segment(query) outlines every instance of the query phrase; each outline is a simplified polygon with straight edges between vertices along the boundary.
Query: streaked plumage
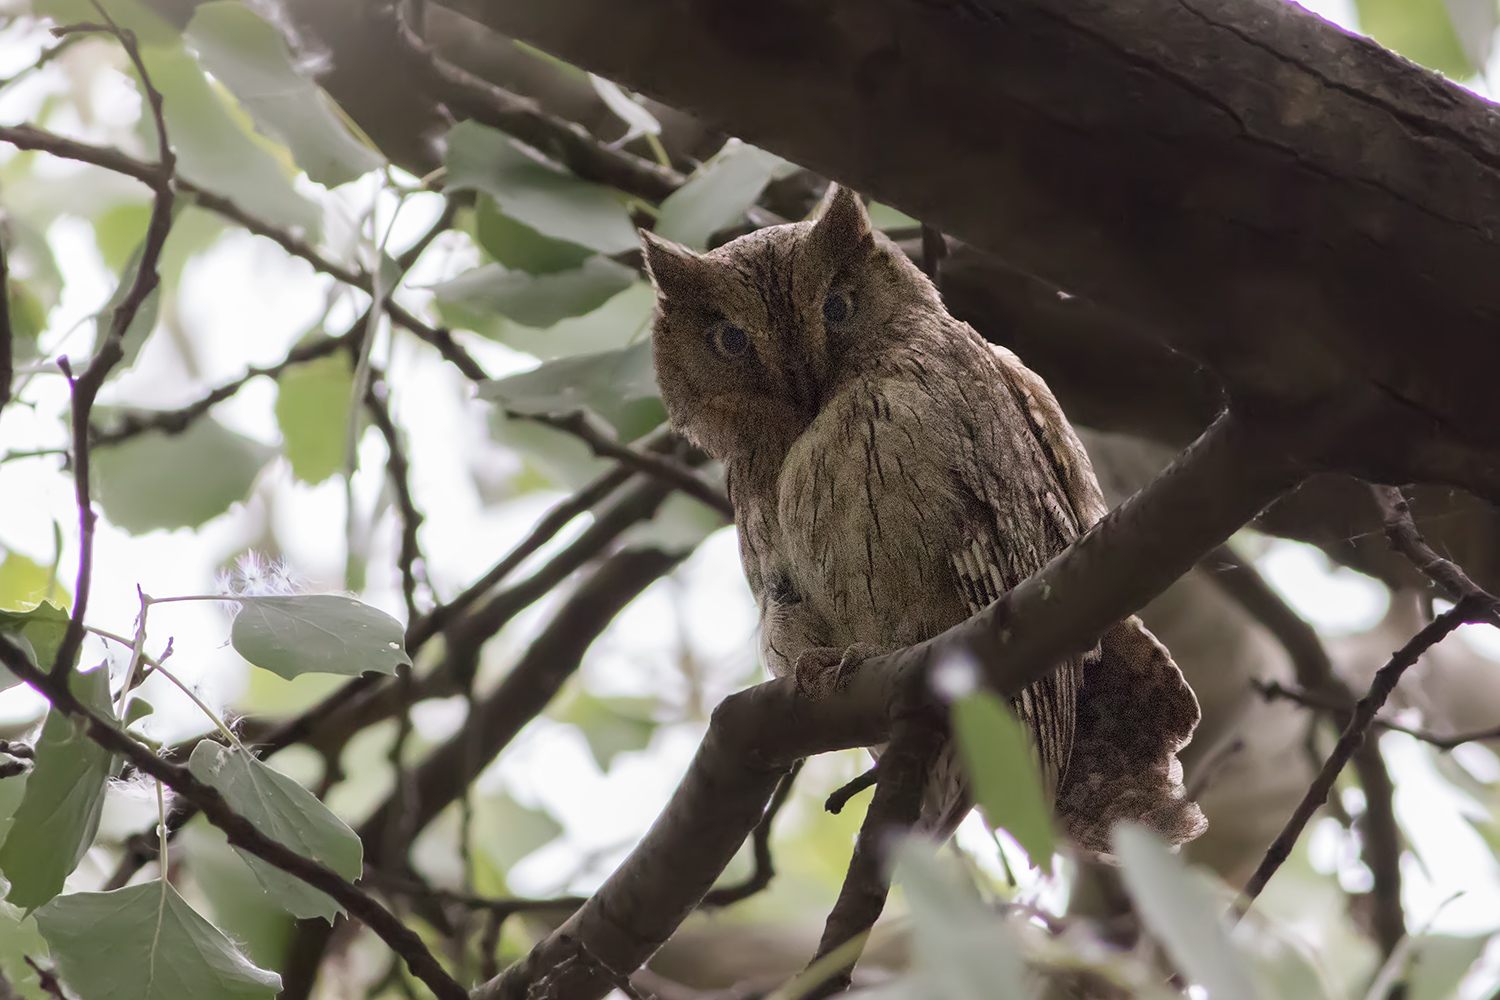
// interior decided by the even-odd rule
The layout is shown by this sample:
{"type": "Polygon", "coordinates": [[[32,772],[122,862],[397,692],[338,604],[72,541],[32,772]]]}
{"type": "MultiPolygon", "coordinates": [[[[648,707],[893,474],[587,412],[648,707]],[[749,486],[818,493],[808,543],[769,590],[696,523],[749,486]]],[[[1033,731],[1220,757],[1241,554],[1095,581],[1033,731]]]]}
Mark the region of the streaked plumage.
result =
{"type": "MultiPolygon", "coordinates": [[[[725,463],[747,580],[761,608],[763,657],[776,675],[793,674],[813,694],[829,688],[866,656],[919,642],[972,615],[1036,570],[1102,515],[1105,507],[1086,454],[1044,383],[1009,352],[992,346],[947,313],[930,281],[883,235],[871,231],[863,208],[851,191],[835,191],[818,221],[762,229],[703,256],[647,236],[646,259],[660,295],[653,339],[658,378],[673,425],[725,463]]],[[[1176,754],[1197,721],[1197,705],[1167,653],[1131,618],[1117,626],[1093,652],[1069,661],[1017,699],[1067,829],[1083,846],[1102,850],[1113,819],[1144,818],[1176,842],[1201,833],[1202,814],[1182,797],[1176,754]]],[[[969,808],[968,798],[950,755],[940,762],[924,813],[924,826],[946,835],[969,808]]]]}

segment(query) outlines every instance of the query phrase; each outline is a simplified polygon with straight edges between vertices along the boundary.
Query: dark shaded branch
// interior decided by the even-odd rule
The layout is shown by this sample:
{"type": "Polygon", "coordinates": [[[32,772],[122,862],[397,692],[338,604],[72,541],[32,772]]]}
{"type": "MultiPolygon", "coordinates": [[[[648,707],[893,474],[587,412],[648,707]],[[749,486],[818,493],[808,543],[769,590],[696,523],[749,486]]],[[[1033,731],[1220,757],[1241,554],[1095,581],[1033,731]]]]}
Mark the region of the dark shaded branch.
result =
{"type": "Polygon", "coordinates": [[[655,203],[663,199],[683,183],[683,177],[674,170],[602,144],[580,126],[544,112],[535,101],[508,92],[436,56],[422,39],[418,38],[394,9],[390,12],[391,28],[405,63],[418,85],[459,115],[505,132],[560,162],[580,178],[614,187],[655,203]]]}
{"type": "MultiPolygon", "coordinates": [[[[829,915],[813,964],[852,940],[867,934],[883,910],[889,890],[888,853],[895,838],[910,831],[919,818],[923,797],[933,765],[943,747],[945,731],[940,714],[932,711],[905,713],[893,723],[891,740],[882,757],[874,795],[862,824],[841,891],[829,915]]],[[[838,970],[807,993],[809,1000],[831,996],[848,989],[858,957],[857,952],[838,970]]]]}
{"type": "Polygon", "coordinates": [[[198,780],[187,768],[164,760],[83,705],[67,686],[67,678],[49,675],[32,665],[25,652],[0,636],[0,658],[16,675],[46,696],[56,710],[84,724],[88,737],[111,753],[122,756],[139,771],[163,782],[178,794],[192,801],[208,820],[225,832],[230,842],[330,895],[353,916],[361,920],[404,960],[415,975],[442,1000],[467,1000],[467,993],[443,969],[417,935],[368,894],[318,862],[306,858],[261,833],[251,822],[233,810],[217,789],[198,780]]]}
{"type": "Polygon", "coordinates": [[[1277,869],[1287,859],[1306,824],[1331,792],[1338,775],[1363,742],[1376,715],[1399,681],[1402,674],[1429,649],[1458,627],[1474,619],[1484,608],[1483,600],[1466,596],[1452,609],[1431,622],[1398,651],[1376,674],[1367,693],[1356,703],[1343,733],[1322,769],[1246,885],[1242,910],[1258,896],[1277,869]]]}
{"type": "Polygon", "coordinates": [[[4,245],[0,245],[0,412],[10,402],[12,395],[12,386],[14,375],[14,336],[9,305],[9,273],[7,255],[4,245]]]}
{"type": "Polygon", "coordinates": [[[829,795],[825,802],[825,811],[838,815],[847,804],[849,800],[862,791],[875,785],[878,779],[878,764],[838,789],[829,795]]]}
{"type": "Polygon", "coordinates": [[[722,908],[741,901],[764,890],[775,877],[774,861],[770,846],[770,838],[774,821],[790,795],[796,778],[802,769],[803,761],[798,761],[781,777],[760,821],[756,824],[751,836],[754,865],[752,873],[739,884],[714,888],[707,893],[699,904],[701,908],[722,908]]]}
{"type": "Polygon", "coordinates": [[[388,455],[387,464],[388,477],[395,495],[401,519],[402,531],[397,563],[402,579],[402,590],[409,621],[415,621],[419,614],[416,602],[417,576],[416,563],[421,557],[417,536],[423,517],[417,508],[410,489],[410,468],[399,430],[393,422],[388,405],[389,385],[382,379],[372,381],[366,393],[365,405],[373,423],[386,442],[388,455]]]}

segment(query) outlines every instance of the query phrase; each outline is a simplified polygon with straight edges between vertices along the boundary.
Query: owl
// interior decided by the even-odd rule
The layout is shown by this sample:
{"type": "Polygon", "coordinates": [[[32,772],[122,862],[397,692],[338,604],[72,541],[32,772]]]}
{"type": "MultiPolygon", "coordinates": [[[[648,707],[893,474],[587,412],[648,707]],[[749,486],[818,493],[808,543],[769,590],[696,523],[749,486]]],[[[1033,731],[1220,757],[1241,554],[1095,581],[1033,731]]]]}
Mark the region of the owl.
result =
{"type": "MultiPolygon", "coordinates": [[[[888,238],[873,229],[858,196],[835,185],[814,220],[760,229],[703,255],[643,232],[643,253],[657,296],[652,349],[662,397],[673,427],[724,464],[745,576],[760,609],[762,654],[770,670],[815,698],[838,687],[870,656],[923,641],[976,613],[1043,565],[1102,516],[1106,508],[1087,455],[1045,384],[1010,352],[991,345],[947,312],[933,284],[888,238]]],[[[1133,616],[1115,625],[1092,651],[1066,661],[1014,700],[1064,829],[1085,850],[1107,852],[1109,830],[1119,819],[1142,821],[1176,844],[1200,834],[1207,822],[1183,791],[1178,753],[1199,719],[1197,701],[1167,652],[1133,616]]],[[[942,838],[950,834],[972,805],[951,746],[930,778],[920,827],[942,838]]]]}

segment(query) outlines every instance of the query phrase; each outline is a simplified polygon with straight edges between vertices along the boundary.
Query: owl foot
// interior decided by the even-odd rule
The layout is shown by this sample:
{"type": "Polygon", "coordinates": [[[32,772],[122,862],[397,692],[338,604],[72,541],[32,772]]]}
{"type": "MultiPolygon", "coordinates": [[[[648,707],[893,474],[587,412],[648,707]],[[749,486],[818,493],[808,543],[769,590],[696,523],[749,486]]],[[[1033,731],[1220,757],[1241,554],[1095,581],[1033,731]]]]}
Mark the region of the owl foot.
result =
{"type": "Polygon", "coordinates": [[[798,656],[793,670],[798,692],[816,701],[843,689],[863,661],[879,652],[876,647],[863,643],[856,643],[842,649],[835,647],[815,647],[802,651],[798,656]]]}

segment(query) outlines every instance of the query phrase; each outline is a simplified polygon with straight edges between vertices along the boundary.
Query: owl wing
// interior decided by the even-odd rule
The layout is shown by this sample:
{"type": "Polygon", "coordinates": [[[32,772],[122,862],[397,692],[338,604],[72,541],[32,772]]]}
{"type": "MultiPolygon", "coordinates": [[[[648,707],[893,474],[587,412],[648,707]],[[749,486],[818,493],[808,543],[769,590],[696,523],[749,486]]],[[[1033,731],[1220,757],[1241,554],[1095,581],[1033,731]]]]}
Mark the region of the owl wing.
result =
{"type": "MultiPolygon", "coordinates": [[[[1174,845],[1193,839],[1205,830],[1208,824],[1197,804],[1186,798],[1177,752],[1189,741],[1200,714],[1196,698],[1168,651],[1133,614],[1111,627],[1097,648],[1076,662],[1076,684],[1065,693],[1047,691],[1074,714],[1067,768],[1058,787],[1058,810],[1072,837],[1083,847],[1107,854],[1111,828],[1120,820],[1142,821],[1174,845]]],[[[1080,531],[1098,522],[1107,508],[1086,450],[1045,383],[1009,350],[990,345],[1004,376],[1043,448],[1080,531]]],[[[1068,673],[1066,665],[1055,677],[1068,673]]]]}

